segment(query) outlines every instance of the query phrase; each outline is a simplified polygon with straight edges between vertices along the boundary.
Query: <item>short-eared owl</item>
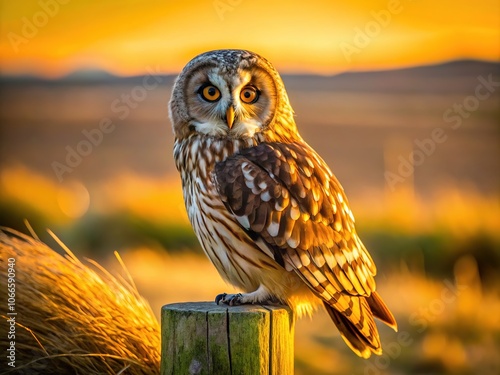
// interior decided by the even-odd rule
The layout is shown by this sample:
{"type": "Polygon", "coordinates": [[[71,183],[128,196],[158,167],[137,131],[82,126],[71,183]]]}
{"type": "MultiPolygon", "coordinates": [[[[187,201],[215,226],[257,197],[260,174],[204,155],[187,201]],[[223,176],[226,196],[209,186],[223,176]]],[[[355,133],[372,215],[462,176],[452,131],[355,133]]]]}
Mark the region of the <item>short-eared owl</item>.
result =
{"type": "Polygon", "coordinates": [[[170,103],[170,115],[175,136],[174,159],[182,179],[184,199],[190,221],[205,252],[225,280],[245,292],[240,294],[221,294],[216,297],[216,302],[230,305],[278,302],[291,306],[298,315],[311,312],[318,304],[323,304],[347,344],[358,355],[367,358],[373,353],[381,354],[381,345],[374,317],[396,329],[395,319],[375,290],[375,264],[355,231],[354,218],[342,187],[325,162],[299,135],[286,91],[280,75],[266,59],[254,53],[243,50],[218,50],[201,54],[189,62],[176,80],[170,103]]]}

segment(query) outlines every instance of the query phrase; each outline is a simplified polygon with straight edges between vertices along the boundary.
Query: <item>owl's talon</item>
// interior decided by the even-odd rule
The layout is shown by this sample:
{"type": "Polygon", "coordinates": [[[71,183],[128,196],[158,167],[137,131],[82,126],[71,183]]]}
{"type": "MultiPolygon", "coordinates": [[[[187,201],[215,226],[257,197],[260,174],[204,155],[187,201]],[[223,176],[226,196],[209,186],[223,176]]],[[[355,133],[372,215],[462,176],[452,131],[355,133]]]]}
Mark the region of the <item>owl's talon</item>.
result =
{"type": "Polygon", "coordinates": [[[220,301],[221,302],[224,303],[225,298],[227,295],[227,293],[224,293],[217,295],[215,299],[215,302],[218,306],[220,301]]]}
{"type": "Polygon", "coordinates": [[[241,305],[242,303],[242,297],[243,297],[241,293],[236,293],[238,294],[233,294],[229,295],[225,298],[228,303],[230,306],[234,306],[241,305]]]}

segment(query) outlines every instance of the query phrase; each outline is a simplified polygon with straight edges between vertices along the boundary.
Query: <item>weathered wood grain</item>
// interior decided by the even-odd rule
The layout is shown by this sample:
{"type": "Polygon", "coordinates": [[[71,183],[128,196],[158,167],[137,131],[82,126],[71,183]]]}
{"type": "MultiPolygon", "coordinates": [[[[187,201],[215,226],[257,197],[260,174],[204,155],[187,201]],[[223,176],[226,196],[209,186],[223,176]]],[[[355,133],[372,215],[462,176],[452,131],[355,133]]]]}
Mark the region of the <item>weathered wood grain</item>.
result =
{"type": "Polygon", "coordinates": [[[219,306],[212,302],[198,302],[194,303],[180,303],[167,305],[162,308],[162,350],[161,375],[196,374],[234,374],[289,375],[293,374],[294,321],[291,310],[284,306],[272,306],[250,305],[230,307],[226,306],[219,306]]]}

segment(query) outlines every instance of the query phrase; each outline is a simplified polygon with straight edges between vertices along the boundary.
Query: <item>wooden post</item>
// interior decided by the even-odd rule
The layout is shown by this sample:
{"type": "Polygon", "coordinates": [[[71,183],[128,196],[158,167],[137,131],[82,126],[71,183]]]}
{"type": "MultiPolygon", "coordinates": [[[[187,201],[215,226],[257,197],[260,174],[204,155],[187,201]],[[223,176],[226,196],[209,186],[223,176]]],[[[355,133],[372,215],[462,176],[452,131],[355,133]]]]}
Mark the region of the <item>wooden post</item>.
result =
{"type": "Polygon", "coordinates": [[[212,302],[198,302],[196,303],[179,303],[163,306],[161,316],[162,343],[161,348],[161,375],[196,374],[207,374],[222,375],[226,374],[292,375],[294,363],[293,351],[294,339],[294,321],[292,312],[288,307],[280,306],[247,305],[241,306],[219,306],[212,302]]]}

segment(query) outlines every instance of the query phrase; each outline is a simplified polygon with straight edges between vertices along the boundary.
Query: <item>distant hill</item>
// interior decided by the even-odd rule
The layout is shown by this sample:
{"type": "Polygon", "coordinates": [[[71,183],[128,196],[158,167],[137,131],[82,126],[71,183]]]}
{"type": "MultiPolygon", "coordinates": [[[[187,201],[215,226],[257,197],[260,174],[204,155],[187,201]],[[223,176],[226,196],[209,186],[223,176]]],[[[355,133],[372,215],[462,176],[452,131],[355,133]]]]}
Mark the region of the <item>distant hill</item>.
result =
{"type": "MultiPolygon", "coordinates": [[[[28,84],[44,84],[51,85],[80,84],[84,85],[103,84],[113,84],[117,83],[124,84],[128,84],[141,83],[145,75],[131,76],[118,76],[103,70],[78,70],[60,78],[53,79],[29,75],[10,76],[0,75],[0,84],[5,83],[28,84]]],[[[167,79],[167,82],[175,80],[176,75],[162,75],[162,77],[167,79]]]]}
{"type": "MultiPolygon", "coordinates": [[[[496,77],[500,77],[500,63],[472,60],[459,60],[440,64],[390,70],[372,71],[360,71],[346,72],[330,76],[306,74],[284,74],[283,78],[288,89],[299,90],[303,92],[312,91],[379,91],[388,92],[401,91],[446,93],[447,92],[462,92],[472,86],[479,76],[487,77],[490,73],[496,77]]],[[[32,76],[0,76],[0,83],[64,85],[69,84],[80,84],[87,85],[107,83],[140,84],[144,76],[119,77],[108,72],[99,70],[80,70],[58,79],[49,79],[32,76]]],[[[176,75],[163,75],[164,81],[167,85],[173,83],[176,75]]]]}
{"type": "Polygon", "coordinates": [[[319,91],[382,91],[386,92],[397,91],[430,92],[442,93],[449,92],[461,92],[465,89],[470,89],[479,76],[487,77],[490,73],[497,77],[500,77],[500,63],[471,60],[461,60],[441,64],[391,70],[359,72],[347,72],[332,76],[298,75],[291,76],[285,75],[284,79],[288,89],[292,88],[304,91],[310,90],[319,91]]]}

